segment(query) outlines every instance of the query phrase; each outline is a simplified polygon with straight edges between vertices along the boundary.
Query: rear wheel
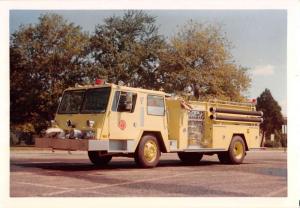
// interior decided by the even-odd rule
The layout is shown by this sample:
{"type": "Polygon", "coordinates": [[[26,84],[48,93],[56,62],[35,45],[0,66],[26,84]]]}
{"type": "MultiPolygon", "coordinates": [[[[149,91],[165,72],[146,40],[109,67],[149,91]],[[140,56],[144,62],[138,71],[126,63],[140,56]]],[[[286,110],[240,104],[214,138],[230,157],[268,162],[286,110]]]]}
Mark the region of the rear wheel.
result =
{"type": "Polygon", "coordinates": [[[190,152],[179,152],[177,153],[180,160],[185,163],[197,163],[202,159],[203,155],[202,153],[190,152]]]}
{"type": "Polygon", "coordinates": [[[135,153],[135,162],[140,166],[144,168],[150,168],[154,167],[158,164],[161,152],[160,151],[160,150],[156,137],[152,135],[146,135],[144,136],[143,136],[139,144],[135,153]]]}
{"type": "Polygon", "coordinates": [[[230,144],[229,149],[227,152],[220,153],[219,152],[218,157],[221,163],[240,164],[242,163],[246,154],[245,142],[244,141],[241,136],[234,136],[230,144]]]}
{"type": "Polygon", "coordinates": [[[111,160],[112,159],[112,155],[100,155],[102,154],[98,151],[88,151],[88,155],[91,162],[96,165],[99,166],[107,165],[111,160]]]}

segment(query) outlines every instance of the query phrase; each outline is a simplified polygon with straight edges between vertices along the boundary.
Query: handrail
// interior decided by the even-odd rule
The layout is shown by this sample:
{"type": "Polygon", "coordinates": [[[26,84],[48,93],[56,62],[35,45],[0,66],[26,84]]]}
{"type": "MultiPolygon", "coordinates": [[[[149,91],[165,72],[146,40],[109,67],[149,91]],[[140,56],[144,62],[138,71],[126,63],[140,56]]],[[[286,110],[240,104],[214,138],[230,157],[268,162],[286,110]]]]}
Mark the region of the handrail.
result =
{"type": "Polygon", "coordinates": [[[213,99],[209,99],[208,102],[218,104],[226,104],[235,105],[242,106],[240,105],[245,106],[249,106],[253,107],[254,105],[254,103],[248,102],[240,102],[228,101],[213,99]]]}

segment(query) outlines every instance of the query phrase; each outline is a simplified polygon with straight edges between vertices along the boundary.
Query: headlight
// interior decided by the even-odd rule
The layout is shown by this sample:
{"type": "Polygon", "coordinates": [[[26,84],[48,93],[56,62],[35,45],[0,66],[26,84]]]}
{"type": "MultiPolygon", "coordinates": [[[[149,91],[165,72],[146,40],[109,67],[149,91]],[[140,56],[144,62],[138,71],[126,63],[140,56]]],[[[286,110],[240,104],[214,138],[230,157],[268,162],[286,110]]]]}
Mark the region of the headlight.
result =
{"type": "Polygon", "coordinates": [[[86,131],[84,134],[84,139],[95,139],[95,132],[93,131],[86,131]]]}
{"type": "Polygon", "coordinates": [[[76,129],[71,129],[69,134],[69,138],[71,139],[75,139],[75,138],[79,139],[82,138],[82,132],[80,130],[76,129]]]}

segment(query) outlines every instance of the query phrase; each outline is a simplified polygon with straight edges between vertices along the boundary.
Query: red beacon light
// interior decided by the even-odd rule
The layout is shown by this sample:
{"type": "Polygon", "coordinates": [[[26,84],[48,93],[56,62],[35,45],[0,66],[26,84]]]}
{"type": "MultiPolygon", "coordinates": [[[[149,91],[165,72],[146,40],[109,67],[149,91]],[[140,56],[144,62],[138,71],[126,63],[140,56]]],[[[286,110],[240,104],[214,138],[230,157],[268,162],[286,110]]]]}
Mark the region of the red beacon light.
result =
{"type": "Polygon", "coordinates": [[[104,84],[104,80],[102,79],[96,79],[95,82],[96,85],[103,85],[104,84]]]}
{"type": "Polygon", "coordinates": [[[249,102],[253,104],[256,104],[257,102],[257,101],[254,97],[253,99],[249,99],[249,102]]]}

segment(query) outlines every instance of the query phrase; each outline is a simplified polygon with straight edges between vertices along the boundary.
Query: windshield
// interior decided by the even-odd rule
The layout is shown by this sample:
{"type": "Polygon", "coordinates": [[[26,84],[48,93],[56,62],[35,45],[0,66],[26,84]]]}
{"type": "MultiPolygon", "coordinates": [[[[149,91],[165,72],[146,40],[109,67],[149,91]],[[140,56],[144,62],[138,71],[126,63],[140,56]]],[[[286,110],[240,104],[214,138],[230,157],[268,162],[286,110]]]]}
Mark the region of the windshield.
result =
{"type": "Polygon", "coordinates": [[[79,90],[81,91],[65,91],[58,111],[59,114],[70,114],[79,113],[80,109],[84,96],[85,91],[83,90],[79,90]]]}
{"type": "Polygon", "coordinates": [[[75,90],[65,91],[61,103],[59,107],[58,114],[65,114],[86,113],[102,113],[106,111],[107,105],[109,98],[110,92],[110,88],[94,88],[96,89],[80,90],[75,90]]]}
{"type": "Polygon", "coordinates": [[[110,92],[110,88],[99,88],[97,89],[90,89],[86,91],[85,97],[82,108],[81,112],[84,113],[102,113],[106,111],[107,104],[109,99],[110,92]]]}

